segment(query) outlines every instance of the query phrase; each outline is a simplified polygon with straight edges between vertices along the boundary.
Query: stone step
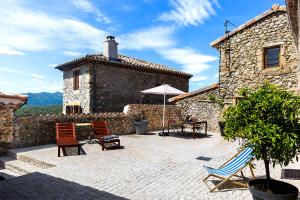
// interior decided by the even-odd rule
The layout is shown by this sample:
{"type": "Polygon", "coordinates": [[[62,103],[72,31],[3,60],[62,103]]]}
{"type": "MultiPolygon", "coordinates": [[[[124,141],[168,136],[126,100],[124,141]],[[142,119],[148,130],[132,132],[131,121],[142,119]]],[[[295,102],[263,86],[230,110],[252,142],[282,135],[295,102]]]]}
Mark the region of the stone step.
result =
{"type": "Polygon", "coordinates": [[[16,160],[8,156],[2,156],[4,157],[0,157],[0,167],[4,168],[5,169],[9,170],[15,173],[20,175],[24,175],[30,173],[35,172],[39,170],[38,168],[30,164],[23,162],[19,160],[16,160]]]}
{"type": "Polygon", "coordinates": [[[13,172],[13,171],[6,169],[0,167],[0,176],[5,177],[3,178],[8,179],[20,176],[21,175],[13,172]]]}
{"type": "Polygon", "coordinates": [[[55,167],[55,165],[42,161],[36,159],[22,154],[22,153],[15,152],[14,150],[9,150],[7,153],[8,156],[15,159],[32,165],[39,168],[45,169],[55,167]]]}

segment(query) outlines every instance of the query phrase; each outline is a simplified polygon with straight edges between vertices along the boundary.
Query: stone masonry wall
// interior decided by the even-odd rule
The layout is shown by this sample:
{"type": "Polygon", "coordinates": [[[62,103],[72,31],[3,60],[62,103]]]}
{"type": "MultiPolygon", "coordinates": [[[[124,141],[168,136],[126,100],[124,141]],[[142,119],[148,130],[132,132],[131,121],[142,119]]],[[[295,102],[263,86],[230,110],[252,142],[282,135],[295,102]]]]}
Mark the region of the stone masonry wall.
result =
{"type": "Polygon", "coordinates": [[[218,97],[218,89],[217,89],[206,91],[178,100],[175,105],[181,107],[183,115],[185,116],[190,115],[199,121],[207,121],[208,127],[208,131],[215,132],[220,132],[218,123],[219,119],[220,121],[221,109],[219,105],[209,100],[209,95],[213,95],[217,97],[218,97]]]}
{"type": "MultiPolygon", "coordinates": [[[[80,123],[85,123],[90,122],[96,120],[107,121],[111,133],[119,135],[130,134],[133,128],[131,121],[125,114],[121,113],[100,113],[98,114],[92,114],[70,115],[35,115],[16,117],[14,121],[14,128],[13,139],[10,145],[10,148],[15,148],[27,146],[32,146],[53,143],[55,143],[56,134],[55,127],[55,123],[69,122],[80,123]]],[[[89,134],[91,131],[91,127],[78,127],[76,128],[78,139],[87,139],[89,134]]]]}
{"type": "MultiPolygon", "coordinates": [[[[163,105],[156,105],[136,104],[132,104],[125,107],[124,112],[133,119],[134,119],[134,117],[143,112],[145,116],[145,117],[148,121],[148,130],[150,131],[157,130],[161,130],[162,126],[163,110],[163,105]]],[[[178,122],[181,122],[183,118],[182,115],[182,111],[180,107],[172,105],[168,105],[166,106],[165,119],[165,127],[167,127],[167,120],[171,118],[178,122]]]]}
{"type": "Polygon", "coordinates": [[[14,110],[17,108],[13,105],[0,105],[0,154],[2,154],[8,146],[9,144],[12,140],[12,136],[14,129],[13,125],[14,115],[14,110]]]}
{"type": "Polygon", "coordinates": [[[296,91],[297,85],[297,68],[298,60],[295,46],[293,38],[289,28],[287,14],[286,12],[280,11],[272,14],[250,26],[245,28],[219,44],[221,57],[220,64],[220,81],[221,95],[225,97],[225,99],[232,99],[241,88],[250,87],[257,87],[267,80],[271,83],[279,85],[279,86],[292,91],[296,91]],[[276,45],[280,45],[280,67],[264,68],[264,48],[274,46],[276,45]],[[226,65],[226,60],[228,61],[229,56],[225,54],[225,48],[226,44],[223,42],[230,42],[230,65],[226,65]]]}
{"type": "MultiPolygon", "coordinates": [[[[134,133],[134,126],[133,124],[135,116],[143,111],[149,123],[148,130],[151,131],[161,129],[162,125],[162,115],[163,105],[128,105],[125,110],[127,110],[126,113],[99,113],[91,114],[69,115],[38,115],[14,116],[15,107],[4,106],[0,106],[0,153],[4,152],[9,148],[15,148],[40,145],[44,144],[55,143],[56,134],[55,127],[55,123],[60,122],[65,122],[84,123],[96,120],[107,121],[109,129],[112,134],[125,135],[134,133]]],[[[181,109],[175,106],[167,106],[166,113],[166,119],[170,117],[180,120],[181,118],[181,109]]],[[[87,139],[91,131],[91,127],[78,127],[76,128],[78,139],[87,139]]]]}
{"type": "MultiPolygon", "coordinates": [[[[180,90],[187,92],[189,82],[187,78],[185,78],[173,75],[165,75],[157,73],[151,73],[116,67],[108,66],[106,65],[96,64],[96,70],[92,71],[97,74],[90,76],[96,79],[91,81],[92,84],[97,84],[92,87],[94,91],[93,104],[93,112],[118,112],[122,111],[125,105],[132,104],[137,104],[141,103],[141,91],[147,89],[163,84],[168,84],[180,90]]],[[[163,104],[163,99],[162,95],[152,95],[148,94],[143,97],[142,102],[144,104],[163,104]]]]}
{"type": "Polygon", "coordinates": [[[79,102],[83,113],[89,113],[91,112],[90,103],[90,98],[91,94],[90,87],[90,66],[88,65],[84,65],[79,68],[75,68],[71,70],[65,71],[63,74],[63,81],[64,79],[63,86],[63,113],[66,113],[66,105],[71,103],[71,104],[75,102],[79,102]],[[79,83],[79,90],[73,90],[73,81],[74,71],[77,71],[75,70],[80,70],[79,83]]]}

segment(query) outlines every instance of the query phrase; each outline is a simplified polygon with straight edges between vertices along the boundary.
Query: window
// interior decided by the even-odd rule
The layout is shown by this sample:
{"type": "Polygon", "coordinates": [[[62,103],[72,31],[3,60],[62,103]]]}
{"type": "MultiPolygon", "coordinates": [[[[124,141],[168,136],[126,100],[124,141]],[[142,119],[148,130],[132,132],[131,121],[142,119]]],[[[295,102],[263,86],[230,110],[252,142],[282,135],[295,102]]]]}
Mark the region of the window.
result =
{"type": "Polygon", "coordinates": [[[79,78],[80,72],[81,71],[78,70],[74,71],[74,72],[73,76],[74,74],[73,79],[73,89],[75,90],[79,90],[79,78]]]}
{"type": "Polygon", "coordinates": [[[69,115],[81,114],[82,112],[82,108],[79,106],[66,106],[66,114],[69,115]]]}
{"type": "Polygon", "coordinates": [[[280,49],[280,46],[273,46],[275,47],[265,48],[264,51],[264,67],[266,68],[271,67],[275,67],[279,66],[280,49]]]}

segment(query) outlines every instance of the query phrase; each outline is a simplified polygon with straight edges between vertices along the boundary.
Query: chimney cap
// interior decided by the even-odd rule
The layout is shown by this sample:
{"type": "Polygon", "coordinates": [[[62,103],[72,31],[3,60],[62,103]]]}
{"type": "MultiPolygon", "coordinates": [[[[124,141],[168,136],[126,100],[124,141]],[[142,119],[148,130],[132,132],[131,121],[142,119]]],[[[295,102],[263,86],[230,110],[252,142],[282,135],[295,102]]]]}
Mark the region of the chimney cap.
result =
{"type": "Polygon", "coordinates": [[[108,41],[109,40],[114,40],[115,38],[116,37],[110,35],[106,37],[108,41]]]}

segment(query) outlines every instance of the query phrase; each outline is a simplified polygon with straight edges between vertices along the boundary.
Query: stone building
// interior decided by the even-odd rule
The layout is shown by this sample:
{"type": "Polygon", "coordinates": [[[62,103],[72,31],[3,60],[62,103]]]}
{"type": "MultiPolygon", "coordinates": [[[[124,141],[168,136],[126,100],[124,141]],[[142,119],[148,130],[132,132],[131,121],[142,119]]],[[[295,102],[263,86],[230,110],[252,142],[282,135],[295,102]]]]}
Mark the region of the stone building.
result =
{"type": "Polygon", "coordinates": [[[14,129],[13,125],[14,117],[14,111],[16,110],[23,105],[27,103],[28,98],[26,96],[16,95],[11,95],[0,93],[0,155],[5,152],[7,147],[13,139],[13,133],[14,129]]]}
{"type": "Polygon", "coordinates": [[[265,81],[276,84],[285,89],[292,91],[297,91],[298,82],[297,77],[298,70],[297,66],[299,60],[293,35],[290,29],[289,22],[285,6],[273,5],[271,9],[261,14],[221,37],[210,44],[219,51],[220,55],[219,77],[220,91],[221,96],[230,101],[239,95],[236,93],[242,88],[254,88],[259,86],[265,81]]]}
{"type": "Polygon", "coordinates": [[[176,97],[170,100],[183,108],[183,113],[198,119],[208,121],[209,130],[214,131],[219,129],[217,121],[220,120],[222,109],[209,100],[209,95],[213,95],[225,100],[225,103],[235,103],[238,98],[238,91],[242,88],[255,88],[260,86],[264,81],[268,81],[281,87],[291,91],[297,92],[299,78],[299,67],[298,69],[299,57],[297,54],[296,42],[295,38],[298,31],[290,28],[289,19],[285,6],[273,5],[272,8],[243,24],[212,42],[211,46],[217,49],[220,54],[219,77],[219,84],[215,84],[209,87],[198,90],[189,94],[176,97]]]}
{"type": "Polygon", "coordinates": [[[68,114],[77,113],[115,112],[122,111],[125,105],[140,103],[141,99],[143,103],[161,103],[162,99],[159,95],[148,95],[142,98],[140,91],[154,87],[163,84],[168,84],[183,91],[188,92],[189,80],[192,75],[161,65],[133,58],[119,54],[117,48],[118,44],[112,36],[108,36],[104,44],[104,49],[103,54],[88,55],[55,67],[63,72],[63,78],[64,82],[63,91],[63,112],[68,114]]]}
{"type": "MultiPolygon", "coordinates": [[[[287,10],[287,11],[289,18],[291,30],[293,34],[296,46],[297,46],[298,52],[298,58],[300,58],[300,40],[299,34],[300,30],[300,0],[286,0],[287,10]]],[[[300,59],[298,61],[298,89],[297,93],[300,94],[300,59]]]]}

